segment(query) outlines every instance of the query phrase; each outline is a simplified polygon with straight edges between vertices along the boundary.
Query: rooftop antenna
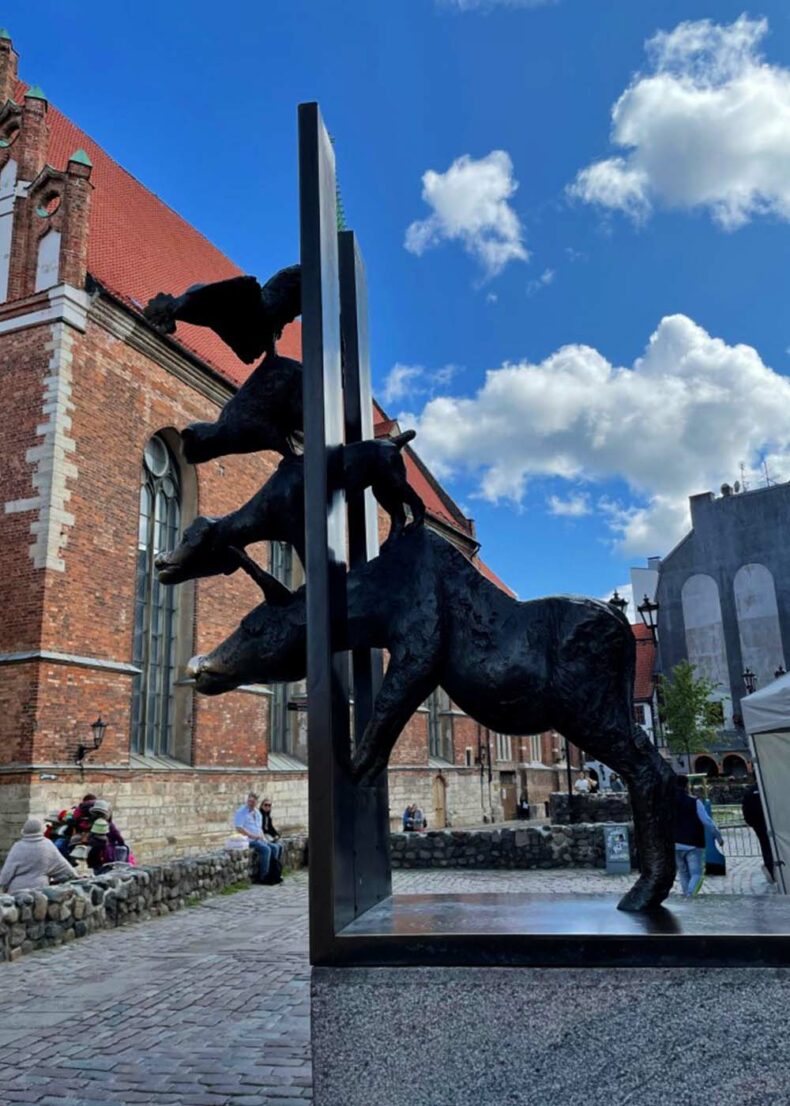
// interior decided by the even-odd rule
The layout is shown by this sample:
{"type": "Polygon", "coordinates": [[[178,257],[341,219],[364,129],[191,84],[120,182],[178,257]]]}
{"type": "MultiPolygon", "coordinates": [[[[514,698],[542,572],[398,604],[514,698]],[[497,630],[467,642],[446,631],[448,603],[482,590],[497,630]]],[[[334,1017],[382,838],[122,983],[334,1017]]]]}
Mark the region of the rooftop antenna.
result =
{"type": "Polygon", "coordinates": [[[767,460],[763,459],[762,465],[764,474],[765,484],[766,487],[770,487],[777,482],[770,477],[769,470],[767,460]]]}
{"type": "Polygon", "coordinates": [[[740,463],[741,482],[740,480],[742,491],[746,493],[749,489],[748,482],[746,476],[746,471],[745,464],[742,460],[740,463]]]}

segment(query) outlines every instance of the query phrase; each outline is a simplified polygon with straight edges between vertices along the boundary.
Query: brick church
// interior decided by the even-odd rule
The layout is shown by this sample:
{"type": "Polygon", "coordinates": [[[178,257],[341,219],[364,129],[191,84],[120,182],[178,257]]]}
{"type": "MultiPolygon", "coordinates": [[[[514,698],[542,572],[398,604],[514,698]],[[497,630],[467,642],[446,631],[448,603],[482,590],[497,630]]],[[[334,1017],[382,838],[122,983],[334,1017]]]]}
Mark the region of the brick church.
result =
{"type": "MultiPolygon", "coordinates": [[[[113,160],[48,101],[41,88],[20,82],[12,40],[0,31],[0,370],[3,386],[0,410],[0,558],[0,855],[16,836],[25,817],[73,803],[89,790],[113,802],[119,823],[143,859],[204,849],[226,836],[231,812],[250,788],[272,795],[278,825],[304,827],[307,804],[304,716],[298,709],[300,688],[249,686],[216,698],[198,697],[182,677],[191,655],[214,647],[258,601],[256,589],[243,574],[160,588],[153,566],[155,554],[176,544],[180,532],[197,514],[220,515],[238,506],[263,484],[280,458],[267,454],[227,457],[194,467],[184,460],[178,428],[215,416],[249,371],[211,331],[180,323],[171,339],[153,331],[141,311],[154,294],[239,275],[238,267],[113,160]],[[107,724],[103,743],[94,750],[90,724],[99,716],[107,724]],[[91,747],[80,766],[75,759],[79,744],[91,747]]],[[[408,801],[418,801],[432,825],[478,822],[515,803],[516,775],[511,740],[488,734],[437,692],[413,718],[395,748],[390,774],[393,825],[408,801]],[[483,780],[495,757],[507,771],[483,780]]],[[[462,549],[484,573],[504,587],[478,558],[474,527],[413,451],[405,451],[410,482],[427,503],[428,523],[462,549]]],[[[284,577],[299,569],[288,548],[259,545],[249,552],[284,577]]],[[[301,329],[293,323],[282,336],[280,352],[299,358],[301,329]]],[[[394,424],[375,406],[376,435],[389,435],[394,424]]],[[[271,273],[294,258],[272,258],[271,273]]]]}

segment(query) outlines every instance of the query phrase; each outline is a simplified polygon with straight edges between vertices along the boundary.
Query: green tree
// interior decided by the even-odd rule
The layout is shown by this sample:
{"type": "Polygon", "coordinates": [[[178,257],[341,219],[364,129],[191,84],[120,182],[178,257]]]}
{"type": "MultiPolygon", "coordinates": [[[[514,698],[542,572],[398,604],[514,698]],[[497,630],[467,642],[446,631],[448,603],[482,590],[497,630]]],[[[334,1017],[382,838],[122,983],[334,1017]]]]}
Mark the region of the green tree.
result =
{"type": "Polygon", "coordinates": [[[668,679],[662,677],[659,684],[659,700],[667,745],[673,754],[686,756],[688,771],[691,763],[690,758],[693,753],[705,752],[715,735],[715,726],[720,713],[720,704],[710,698],[718,686],[706,677],[695,675],[695,667],[687,661],[683,661],[674,667],[668,679]]]}

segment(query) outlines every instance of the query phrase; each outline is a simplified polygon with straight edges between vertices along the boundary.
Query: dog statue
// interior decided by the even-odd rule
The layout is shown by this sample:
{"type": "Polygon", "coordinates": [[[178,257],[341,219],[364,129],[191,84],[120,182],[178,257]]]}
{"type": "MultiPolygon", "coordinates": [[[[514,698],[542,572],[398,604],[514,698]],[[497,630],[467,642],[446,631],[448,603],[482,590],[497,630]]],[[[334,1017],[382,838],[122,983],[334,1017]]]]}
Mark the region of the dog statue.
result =
{"type": "MultiPolygon", "coordinates": [[[[263,540],[287,542],[293,546],[303,564],[305,559],[304,494],[303,457],[286,456],[267,483],[242,507],[221,518],[197,517],[186,529],[176,550],[159,554],[155,562],[161,584],[177,584],[190,579],[233,572],[240,567],[238,552],[250,544],[263,540]]],[[[376,499],[389,515],[391,521],[390,538],[398,537],[406,525],[405,505],[409,506],[414,524],[423,523],[426,509],[421,498],[408,484],[401,449],[415,437],[415,431],[409,430],[391,439],[368,440],[344,446],[342,451],[343,467],[342,485],[348,495],[370,486],[376,499]]]]}

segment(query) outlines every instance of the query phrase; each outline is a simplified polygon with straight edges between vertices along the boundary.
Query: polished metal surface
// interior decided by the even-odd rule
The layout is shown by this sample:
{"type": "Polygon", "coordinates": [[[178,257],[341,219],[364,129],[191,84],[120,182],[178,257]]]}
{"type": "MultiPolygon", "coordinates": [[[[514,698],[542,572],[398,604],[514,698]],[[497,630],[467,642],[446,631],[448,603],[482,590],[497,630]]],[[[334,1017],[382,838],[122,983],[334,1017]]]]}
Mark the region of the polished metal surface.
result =
{"type": "Polygon", "coordinates": [[[617,895],[482,893],[477,894],[422,894],[393,896],[366,912],[343,930],[343,934],[413,935],[482,934],[548,934],[556,936],[581,935],[641,935],[658,933],[683,935],[708,936],[721,932],[730,935],[782,933],[790,935],[790,900],[777,896],[748,897],[738,901],[732,896],[707,896],[690,900],[672,899],[672,907],[638,915],[615,910],[617,895]]]}
{"type": "Polygon", "coordinates": [[[669,906],[642,913],[616,911],[616,895],[489,893],[479,894],[397,895],[368,911],[342,930],[326,963],[366,966],[383,965],[419,966],[432,964],[566,967],[581,966],[704,966],[717,967],[790,965],[790,901],[783,896],[743,897],[710,895],[688,900],[672,897],[669,906]]]}

